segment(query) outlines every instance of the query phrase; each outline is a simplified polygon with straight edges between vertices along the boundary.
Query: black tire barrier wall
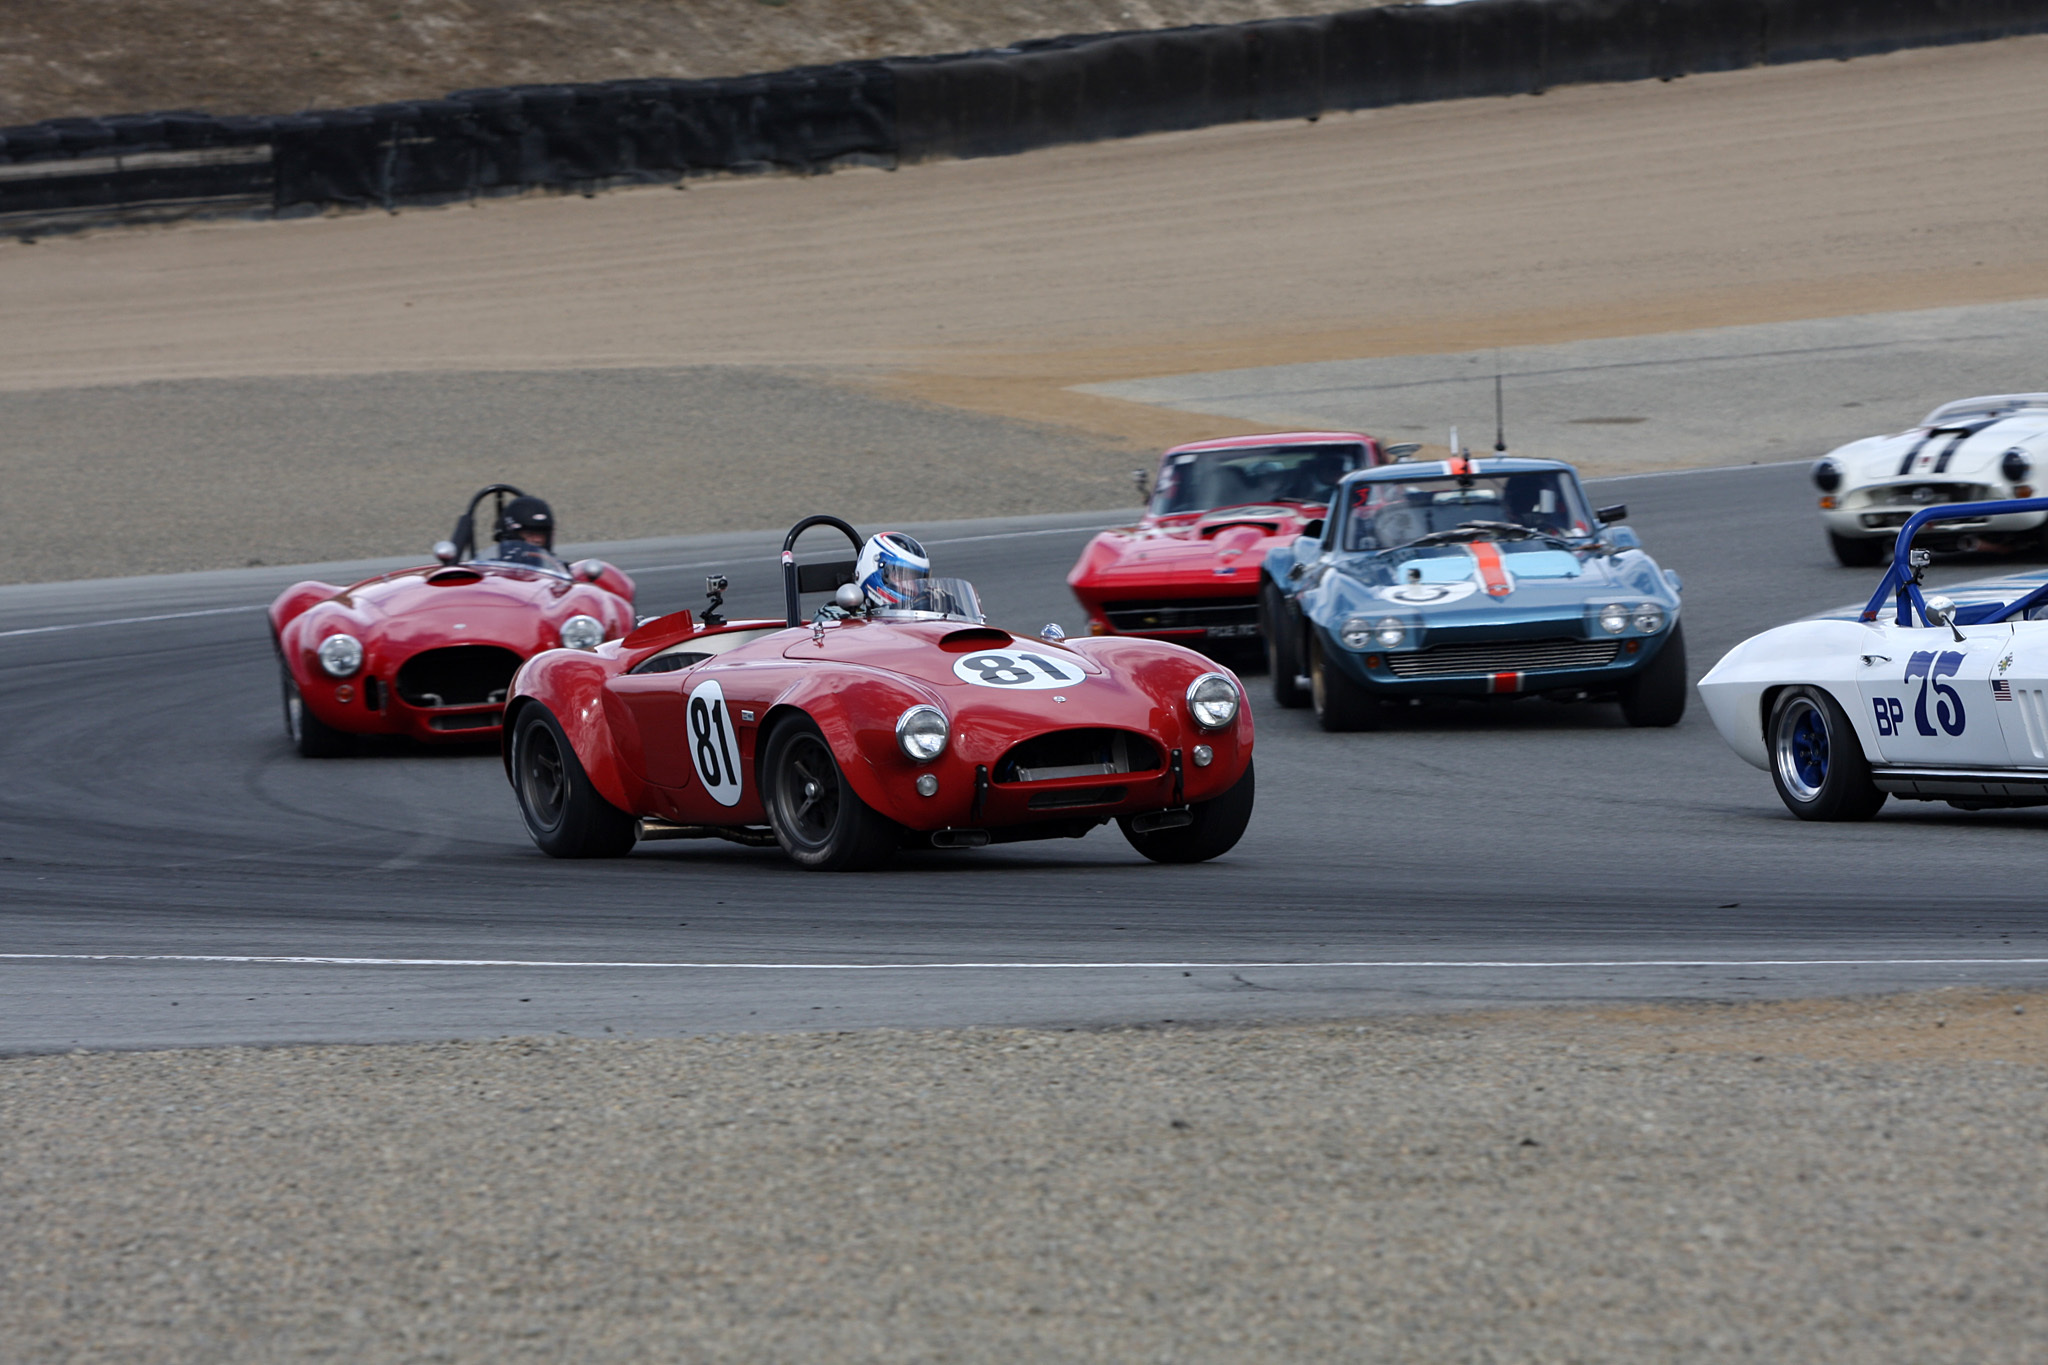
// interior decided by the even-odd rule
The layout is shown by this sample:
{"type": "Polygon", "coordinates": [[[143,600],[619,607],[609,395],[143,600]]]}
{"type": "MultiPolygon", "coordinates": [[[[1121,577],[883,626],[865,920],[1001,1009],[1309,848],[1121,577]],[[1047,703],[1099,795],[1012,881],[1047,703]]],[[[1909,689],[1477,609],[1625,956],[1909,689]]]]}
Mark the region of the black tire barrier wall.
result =
{"type": "Polygon", "coordinates": [[[1410,5],[1236,25],[1068,36],[983,52],[815,67],[726,80],[646,80],[464,91],[439,99],[263,118],[227,118],[187,112],[52,121],[0,131],[0,224],[74,223],[196,212],[309,213],[335,206],[391,208],[538,189],[574,190],[708,173],[785,169],[812,173],[846,161],[888,166],[928,158],[1004,155],[1048,145],[1426,101],[1535,92],[1559,84],[1639,80],[2048,32],[2048,0],[1471,0],[1438,8],[1410,5]]]}

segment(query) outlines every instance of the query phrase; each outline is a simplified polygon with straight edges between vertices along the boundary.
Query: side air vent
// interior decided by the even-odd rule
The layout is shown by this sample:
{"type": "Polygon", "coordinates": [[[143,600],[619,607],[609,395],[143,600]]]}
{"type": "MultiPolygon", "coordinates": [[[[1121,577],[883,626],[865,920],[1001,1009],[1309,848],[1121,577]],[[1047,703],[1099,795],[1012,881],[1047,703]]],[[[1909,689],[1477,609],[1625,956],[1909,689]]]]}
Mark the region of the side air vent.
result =
{"type": "Polygon", "coordinates": [[[497,646],[464,645],[422,651],[408,659],[397,672],[393,685],[398,697],[411,706],[430,709],[503,703],[513,676],[522,661],[517,653],[497,646]]]}

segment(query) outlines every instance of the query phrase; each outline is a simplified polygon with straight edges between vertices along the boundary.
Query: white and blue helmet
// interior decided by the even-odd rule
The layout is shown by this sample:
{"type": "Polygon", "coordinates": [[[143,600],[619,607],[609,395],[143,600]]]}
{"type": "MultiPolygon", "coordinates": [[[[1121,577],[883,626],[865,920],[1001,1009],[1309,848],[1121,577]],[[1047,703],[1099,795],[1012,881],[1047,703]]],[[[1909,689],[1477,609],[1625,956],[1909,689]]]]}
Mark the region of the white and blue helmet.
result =
{"type": "Polygon", "coordinates": [[[917,541],[904,533],[889,531],[872,535],[863,547],[856,566],[856,582],[870,608],[898,608],[914,604],[923,598],[930,573],[930,563],[925,551],[917,541]]]}

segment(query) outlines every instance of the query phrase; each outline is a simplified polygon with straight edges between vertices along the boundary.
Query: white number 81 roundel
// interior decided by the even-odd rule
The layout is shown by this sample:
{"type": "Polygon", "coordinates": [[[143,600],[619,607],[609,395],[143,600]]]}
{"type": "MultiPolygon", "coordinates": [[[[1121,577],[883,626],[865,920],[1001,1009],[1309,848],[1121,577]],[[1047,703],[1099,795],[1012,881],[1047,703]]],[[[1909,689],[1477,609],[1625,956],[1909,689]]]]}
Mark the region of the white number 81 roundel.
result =
{"type": "Polygon", "coordinates": [[[956,661],[952,669],[959,678],[972,685],[1017,690],[1043,690],[1076,685],[1085,679],[1085,673],[1078,665],[1068,660],[1034,652],[999,649],[969,653],[956,661]]]}
{"type": "Polygon", "coordinates": [[[694,688],[688,698],[686,710],[689,744],[694,766],[706,792],[722,805],[729,807],[738,804],[743,788],[739,745],[720,685],[715,679],[707,679],[694,688]]]}

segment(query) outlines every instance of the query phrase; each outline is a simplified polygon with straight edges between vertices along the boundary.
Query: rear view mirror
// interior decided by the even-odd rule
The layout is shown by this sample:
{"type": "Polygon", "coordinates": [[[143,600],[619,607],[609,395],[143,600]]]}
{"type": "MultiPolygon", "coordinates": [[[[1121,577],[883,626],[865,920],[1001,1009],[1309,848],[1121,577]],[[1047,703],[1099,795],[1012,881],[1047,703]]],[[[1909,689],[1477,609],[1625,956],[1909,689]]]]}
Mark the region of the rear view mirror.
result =
{"type": "Polygon", "coordinates": [[[437,560],[444,564],[452,563],[458,556],[457,546],[452,541],[443,540],[435,543],[432,548],[432,552],[437,560]]]}
{"type": "Polygon", "coordinates": [[[1597,520],[1603,524],[1611,524],[1621,521],[1626,518],[1628,509],[1625,504],[1616,504],[1596,509],[1595,513],[1597,520]]]}
{"type": "Polygon", "coordinates": [[[1382,447],[1382,453],[1391,461],[1400,461],[1410,458],[1421,449],[1420,443],[1412,442],[1406,442],[1389,445],[1382,447]]]}

